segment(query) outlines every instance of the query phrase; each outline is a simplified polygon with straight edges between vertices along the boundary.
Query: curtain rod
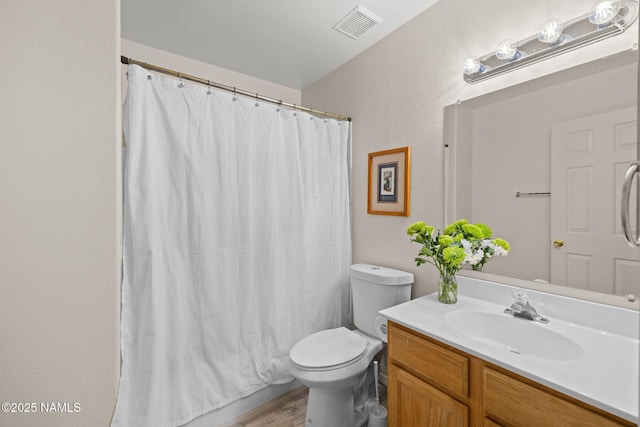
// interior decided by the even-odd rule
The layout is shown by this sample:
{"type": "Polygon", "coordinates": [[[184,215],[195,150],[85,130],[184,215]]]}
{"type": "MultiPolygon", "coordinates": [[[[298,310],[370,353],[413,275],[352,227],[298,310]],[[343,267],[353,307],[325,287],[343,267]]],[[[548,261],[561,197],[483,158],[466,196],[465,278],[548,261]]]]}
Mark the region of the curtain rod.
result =
{"type": "Polygon", "coordinates": [[[315,115],[319,115],[334,118],[338,120],[351,121],[351,117],[329,113],[285,102],[281,100],[274,99],[233,87],[213,82],[209,80],[186,74],[154,65],[142,62],[121,55],[121,63],[128,65],[132,64],[137,65],[149,70],[155,71],[183,79],[199,83],[207,86],[216,88],[275,104],[293,109],[307,112],[315,115]]]}

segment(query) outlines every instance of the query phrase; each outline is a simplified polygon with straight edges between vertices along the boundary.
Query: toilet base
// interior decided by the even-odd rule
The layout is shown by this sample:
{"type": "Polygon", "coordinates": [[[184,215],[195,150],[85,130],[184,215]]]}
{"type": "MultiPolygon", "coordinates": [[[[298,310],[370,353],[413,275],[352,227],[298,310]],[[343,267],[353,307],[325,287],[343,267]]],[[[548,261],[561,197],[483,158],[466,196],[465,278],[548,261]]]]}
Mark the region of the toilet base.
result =
{"type": "Polygon", "coordinates": [[[355,418],[353,392],[351,388],[339,391],[326,391],[316,388],[311,388],[309,391],[305,423],[305,427],[353,427],[355,424],[355,418]]]}

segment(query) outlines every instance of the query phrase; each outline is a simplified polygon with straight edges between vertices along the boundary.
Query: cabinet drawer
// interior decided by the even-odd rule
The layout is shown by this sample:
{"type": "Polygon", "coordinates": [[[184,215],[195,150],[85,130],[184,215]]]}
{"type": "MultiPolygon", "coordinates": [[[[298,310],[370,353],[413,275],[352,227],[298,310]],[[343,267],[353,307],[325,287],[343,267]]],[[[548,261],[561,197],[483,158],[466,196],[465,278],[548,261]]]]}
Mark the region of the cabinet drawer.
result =
{"type": "Polygon", "coordinates": [[[464,401],[469,397],[469,362],[468,358],[445,348],[400,327],[390,322],[389,332],[388,357],[393,359],[393,363],[401,364],[406,369],[414,373],[455,397],[464,401]]]}
{"type": "Polygon", "coordinates": [[[594,427],[617,426],[623,425],[604,417],[585,408],[568,401],[486,367],[483,367],[483,404],[485,413],[499,420],[506,425],[515,426],[558,427],[556,426],[594,427]]]}

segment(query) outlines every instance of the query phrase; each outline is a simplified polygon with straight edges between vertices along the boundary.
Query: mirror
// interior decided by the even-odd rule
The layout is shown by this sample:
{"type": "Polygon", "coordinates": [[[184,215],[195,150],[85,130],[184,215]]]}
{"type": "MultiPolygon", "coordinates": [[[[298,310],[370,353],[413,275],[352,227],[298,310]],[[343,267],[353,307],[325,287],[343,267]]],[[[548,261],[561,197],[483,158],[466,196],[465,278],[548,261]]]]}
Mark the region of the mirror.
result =
{"type": "Polygon", "coordinates": [[[640,294],[640,250],[628,247],[623,237],[620,222],[620,196],[624,174],[629,163],[637,158],[638,143],[636,135],[637,75],[637,51],[628,51],[445,107],[445,220],[449,223],[460,218],[489,225],[496,235],[509,241],[512,249],[507,257],[498,257],[486,265],[484,272],[513,278],[567,286],[615,295],[640,294]],[[573,151],[580,157],[586,152],[593,152],[591,162],[606,159],[607,164],[596,166],[573,162],[573,151]],[[582,247],[587,244],[595,247],[595,252],[582,247]],[[589,244],[583,241],[586,235],[591,237],[589,244]],[[608,151],[623,151],[622,156],[608,151]]]}

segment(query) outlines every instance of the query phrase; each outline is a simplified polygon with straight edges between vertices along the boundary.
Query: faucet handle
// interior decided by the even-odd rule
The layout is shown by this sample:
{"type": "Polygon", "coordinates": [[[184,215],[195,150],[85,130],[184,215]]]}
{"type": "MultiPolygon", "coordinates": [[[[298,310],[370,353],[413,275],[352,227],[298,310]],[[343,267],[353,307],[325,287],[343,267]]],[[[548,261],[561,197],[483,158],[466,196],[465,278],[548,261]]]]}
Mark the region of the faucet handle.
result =
{"type": "Polygon", "coordinates": [[[510,308],[505,308],[504,313],[536,321],[542,323],[548,323],[549,319],[541,316],[531,304],[527,301],[528,297],[526,291],[520,288],[516,288],[512,293],[515,302],[511,304],[510,308]]]}
{"type": "Polygon", "coordinates": [[[528,298],[527,294],[525,290],[520,288],[516,288],[512,293],[513,298],[514,298],[517,303],[522,305],[526,304],[528,298]]]}

